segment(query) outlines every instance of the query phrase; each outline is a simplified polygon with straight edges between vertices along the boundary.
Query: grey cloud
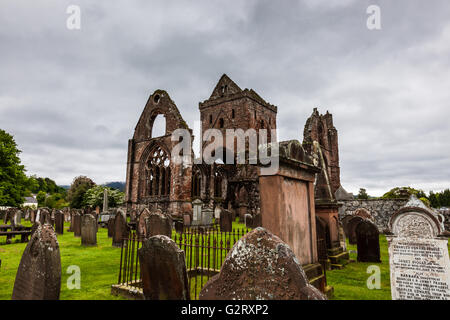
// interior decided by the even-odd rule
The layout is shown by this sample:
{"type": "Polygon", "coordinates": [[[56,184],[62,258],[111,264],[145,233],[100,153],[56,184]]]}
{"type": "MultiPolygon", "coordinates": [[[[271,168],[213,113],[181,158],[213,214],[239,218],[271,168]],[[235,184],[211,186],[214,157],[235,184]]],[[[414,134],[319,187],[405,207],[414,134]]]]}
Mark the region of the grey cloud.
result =
{"type": "Polygon", "coordinates": [[[85,174],[100,182],[125,179],[127,144],[150,93],[159,88],[167,90],[191,128],[199,118],[198,102],[208,98],[221,74],[226,73],[242,87],[252,87],[266,100],[278,106],[278,125],[281,139],[302,139],[304,123],[314,107],[332,112],[339,133],[342,183],[349,191],[357,192],[359,187],[366,187],[370,195],[379,195],[393,187],[406,184],[419,188],[439,190],[450,185],[448,138],[450,134],[448,123],[450,36],[450,4],[446,1],[400,1],[312,0],[280,2],[265,0],[236,2],[229,6],[220,1],[171,2],[163,1],[94,2],[83,0],[77,1],[82,11],[82,30],[69,32],[65,27],[66,7],[74,1],[41,1],[34,3],[6,0],[0,7],[0,127],[14,134],[23,152],[23,161],[30,173],[53,177],[61,184],[69,184],[75,175],[85,174]],[[366,27],[366,7],[371,4],[381,5],[382,31],[369,31],[366,27]]]}

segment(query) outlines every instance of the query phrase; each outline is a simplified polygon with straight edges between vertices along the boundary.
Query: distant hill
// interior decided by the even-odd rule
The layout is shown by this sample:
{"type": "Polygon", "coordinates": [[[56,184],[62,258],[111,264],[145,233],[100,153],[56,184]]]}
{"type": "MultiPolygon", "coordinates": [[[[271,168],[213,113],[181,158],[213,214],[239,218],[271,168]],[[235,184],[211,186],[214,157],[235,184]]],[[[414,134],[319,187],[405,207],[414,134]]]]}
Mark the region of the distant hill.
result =
{"type": "MultiPolygon", "coordinates": [[[[104,186],[119,190],[119,191],[124,192],[125,190],[125,182],[109,182],[102,185],[104,186]]],[[[58,187],[61,187],[67,190],[70,189],[70,185],[61,185],[58,187]]]]}
{"type": "Polygon", "coordinates": [[[119,191],[124,192],[125,190],[125,182],[107,182],[109,183],[105,183],[104,186],[119,190],[119,191]]]}

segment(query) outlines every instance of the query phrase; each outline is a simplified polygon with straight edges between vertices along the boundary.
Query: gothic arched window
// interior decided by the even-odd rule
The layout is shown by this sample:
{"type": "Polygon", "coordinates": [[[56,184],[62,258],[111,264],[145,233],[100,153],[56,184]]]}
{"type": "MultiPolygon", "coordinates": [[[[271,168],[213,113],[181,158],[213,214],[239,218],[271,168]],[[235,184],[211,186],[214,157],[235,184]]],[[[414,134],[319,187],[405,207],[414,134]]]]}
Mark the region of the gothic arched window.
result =
{"type": "Polygon", "coordinates": [[[146,165],[147,177],[146,176],[147,186],[146,184],[147,195],[154,196],[162,196],[170,194],[170,182],[171,178],[170,165],[170,159],[166,152],[159,146],[156,146],[150,153],[150,155],[146,165]]]}

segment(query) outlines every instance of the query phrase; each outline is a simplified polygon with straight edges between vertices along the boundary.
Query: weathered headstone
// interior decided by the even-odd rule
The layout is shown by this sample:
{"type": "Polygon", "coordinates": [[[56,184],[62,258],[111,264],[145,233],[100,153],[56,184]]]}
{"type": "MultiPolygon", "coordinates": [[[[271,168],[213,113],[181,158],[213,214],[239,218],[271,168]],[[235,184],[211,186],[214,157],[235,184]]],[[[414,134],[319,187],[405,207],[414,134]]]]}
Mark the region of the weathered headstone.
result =
{"type": "Polygon", "coordinates": [[[252,228],[253,226],[253,216],[250,214],[245,214],[245,224],[247,228],[252,228]]]}
{"type": "Polygon", "coordinates": [[[200,199],[196,199],[192,202],[193,210],[193,215],[191,223],[191,225],[196,226],[200,224],[201,224],[202,208],[202,202],[200,199]]]}
{"type": "Polygon", "coordinates": [[[63,234],[64,232],[64,216],[62,212],[58,210],[55,214],[55,230],[57,234],[63,234]]]}
{"type": "Polygon", "coordinates": [[[143,238],[148,238],[148,235],[146,222],[145,220],[149,217],[151,213],[150,213],[149,209],[146,208],[142,210],[137,222],[137,233],[138,237],[143,238]]]}
{"type": "Polygon", "coordinates": [[[261,227],[262,225],[262,215],[259,213],[257,213],[253,218],[253,228],[261,227]]]}
{"type": "Polygon", "coordinates": [[[17,210],[15,213],[14,218],[13,216],[14,221],[14,225],[18,226],[19,225],[21,224],[21,221],[23,213],[21,210],[17,210]]]}
{"type": "Polygon", "coordinates": [[[77,237],[81,237],[81,215],[78,213],[76,213],[72,216],[73,220],[73,228],[74,236],[77,237]]]}
{"type": "Polygon", "coordinates": [[[21,261],[17,272],[12,296],[12,300],[58,300],[60,295],[61,279],[61,263],[59,245],[54,230],[50,224],[38,225],[38,227],[32,236],[23,253],[21,261]]]}
{"type": "Polygon", "coordinates": [[[172,229],[172,219],[168,216],[164,214],[159,210],[155,210],[157,211],[151,213],[145,220],[146,228],[146,233],[147,231],[146,237],[151,237],[157,235],[166,235],[167,237],[171,237],[172,229]]]}
{"type": "Polygon", "coordinates": [[[97,222],[95,217],[91,214],[86,214],[88,215],[83,215],[81,222],[81,241],[82,245],[89,246],[93,246],[97,245],[97,222]]]}
{"type": "Polygon", "coordinates": [[[138,250],[142,279],[144,297],[148,300],[190,300],[188,283],[184,251],[180,250],[174,241],[168,237],[163,235],[158,235],[149,238],[144,242],[142,247],[138,250]]]}
{"type": "Polygon", "coordinates": [[[216,225],[218,223],[219,223],[221,211],[223,210],[219,205],[217,206],[216,206],[214,210],[214,215],[216,225]]]}
{"type": "Polygon", "coordinates": [[[181,234],[183,233],[184,227],[183,221],[180,221],[178,220],[174,222],[175,229],[177,233],[181,234]]]}
{"type": "Polygon", "coordinates": [[[186,214],[183,214],[183,224],[186,226],[190,226],[191,224],[191,217],[188,213],[184,213],[186,214]]]}
{"type": "Polygon", "coordinates": [[[388,237],[391,287],[392,300],[450,300],[450,262],[447,244],[448,240],[444,238],[439,238],[443,231],[435,213],[426,207],[417,199],[412,197],[406,205],[391,216],[389,224],[393,235],[388,237]]]}
{"type": "Polygon", "coordinates": [[[201,219],[201,225],[205,226],[209,226],[213,224],[213,217],[214,213],[212,209],[208,208],[206,208],[202,210],[201,219]]]}
{"type": "Polygon", "coordinates": [[[114,234],[114,228],[115,220],[115,216],[111,217],[110,217],[107,223],[108,237],[112,238],[114,234]]]}
{"type": "Polygon", "coordinates": [[[364,221],[359,222],[355,229],[356,233],[357,243],[357,261],[362,262],[381,262],[380,257],[379,234],[378,228],[371,222],[367,220],[362,220],[364,221]]]}
{"type": "Polygon", "coordinates": [[[357,242],[356,231],[356,227],[358,224],[359,223],[364,220],[364,219],[359,216],[352,216],[354,217],[349,220],[348,219],[347,228],[348,232],[347,236],[350,244],[356,244],[357,242]]]}
{"type": "Polygon", "coordinates": [[[232,230],[232,212],[228,210],[224,209],[221,211],[220,222],[220,228],[221,232],[231,232],[232,230]]]}
{"type": "Polygon", "coordinates": [[[219,274],[210,279],[200,292],[200,300],[322,300],[326,299],[321,292],[310,284],[304,271],[289,246],[276,236],[262,228],[257,228],[240,239],[234,246],[227,256],[219,274]]]}
{"type": "Polygon", "coordinates": [[[128,237],[128,228],[125,214],[122,210],[118,210],[115,217],[114,228],[113,240],[112,245],[117,247],[121,247],[124,239],[128,237]]]}

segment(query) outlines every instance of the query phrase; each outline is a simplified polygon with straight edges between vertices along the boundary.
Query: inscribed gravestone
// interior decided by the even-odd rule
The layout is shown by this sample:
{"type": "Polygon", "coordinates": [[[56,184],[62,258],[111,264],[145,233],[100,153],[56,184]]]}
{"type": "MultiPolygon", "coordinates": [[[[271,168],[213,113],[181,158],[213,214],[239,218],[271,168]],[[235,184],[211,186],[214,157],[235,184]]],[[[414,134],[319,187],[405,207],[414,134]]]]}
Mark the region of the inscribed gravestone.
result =
{"type": "Polygon", "coordinates": [[[391,292],[393,300],[450,300],[450,262],[447,244],[449,240],[438,237],[443,231],[437,218],[431,210],[419,204],[412,199],[406,206],[398,210],[390,219],[390,225],[393,235],[388,237],[391,280],[391,292]],[[410,205],[418,205],[413,207],[410,205]]]}
{"type": "Polygon", "coordinates": [[[150,238],[144,242],[142,247],[138,251],[142,278],[143,292],[146,300],[190,300],[184,251],[180,250],[173,240],[166,236],[162,235],[157,235],[150,238]]]}
{"type": "Polygon", "coordinates": [[[97,223],[96,219],[93,215],[89,214],[82,216],[81,225],[81,241],[82,245],[91,246],[93,246],[97,245],[97,223]]]}
{"type": "Polygon", "coordinates": [[[321,292],[310,284],[305,273],[291,249],[281,239],[262,228],[257,228],[240,239],[234,246],[227,256],[219,274],[210,279],[200,292],[200,300],[322,300],[326,299],[321,292]]]}
{"type": "Polygon", "coordinates": [[[37,227],[25,249],[17,272],[12,296],[12,300],[59,300],[61,281],[61,263],[59,245],[54,231],[51,225],[45,224],[37,227]]]}

